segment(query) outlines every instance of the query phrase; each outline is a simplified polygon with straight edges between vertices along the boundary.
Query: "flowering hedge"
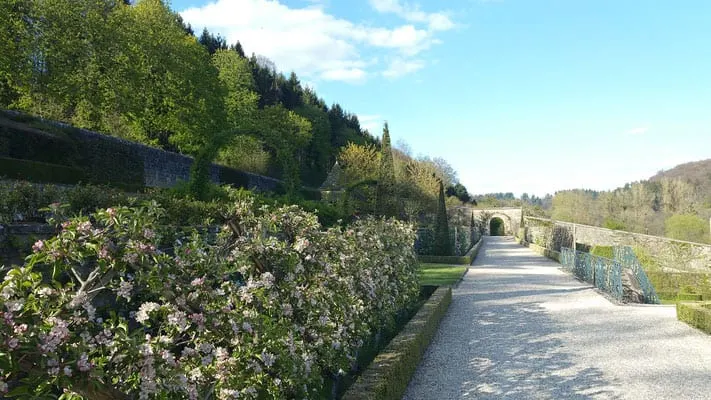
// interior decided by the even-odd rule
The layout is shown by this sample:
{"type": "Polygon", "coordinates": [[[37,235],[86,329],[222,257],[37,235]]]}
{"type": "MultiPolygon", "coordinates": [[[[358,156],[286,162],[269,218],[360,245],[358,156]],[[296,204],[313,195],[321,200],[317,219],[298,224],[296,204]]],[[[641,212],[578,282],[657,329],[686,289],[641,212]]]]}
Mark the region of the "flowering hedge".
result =
{"type": "Polygon", "coordinates": [[[349,370],[363,338],[390,321],[398,312],[417,298],[416,259],[413,249],[414,229],[402,222],[370,219],[358,221],[348,227],[323,230],[314,215],[293,207],[256,207],[252,199],[243,197],[234,202],[217,237],[195,233],[183,239],[157,225],[163,211],[155,202],[134,208],[118,207],[65,221],[57,237],[36,243],[24,266],[8,270],[0,289],[0,393],[33,399],[46,394],[61,394],[65,398],[109,399],[120,398],[220,398],[317,398],[325,375],[349,370]]]}

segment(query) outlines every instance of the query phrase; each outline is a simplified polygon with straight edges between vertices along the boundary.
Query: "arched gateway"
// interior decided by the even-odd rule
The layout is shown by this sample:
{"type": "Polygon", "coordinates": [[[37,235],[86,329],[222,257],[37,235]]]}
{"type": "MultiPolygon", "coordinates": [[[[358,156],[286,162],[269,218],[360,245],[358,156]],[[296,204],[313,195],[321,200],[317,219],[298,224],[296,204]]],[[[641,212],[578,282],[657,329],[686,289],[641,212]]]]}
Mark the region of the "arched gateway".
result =
{"type": "Polygon", "coordinates": [[[485,235],[504,236],[513,236],[519,229],[522,217],[522,208],[506,208],[478,209],[467,207],[459,207],[448,211],[456,213],[456,218],[462,221],[468,221],[473,212],[474,217],[485,229],[485,235]],[[492,230],[492,225],[495,230],[492,230]]]}

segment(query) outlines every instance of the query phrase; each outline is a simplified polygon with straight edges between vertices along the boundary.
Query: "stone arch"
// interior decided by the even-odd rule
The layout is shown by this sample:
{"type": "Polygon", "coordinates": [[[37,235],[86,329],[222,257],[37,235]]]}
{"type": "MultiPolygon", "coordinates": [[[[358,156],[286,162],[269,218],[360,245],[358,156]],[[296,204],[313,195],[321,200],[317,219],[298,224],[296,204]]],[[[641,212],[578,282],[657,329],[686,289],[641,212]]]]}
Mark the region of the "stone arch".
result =
{"type": "Polygon", "coordinates": [[[512,221],[510,216],[506,214],[502,213],[495,212],[489,216],[486,222],[486,235],[492,235],[491,228],[492,222],[494,219],[498,219],[502,221],[503,225],[503,234],[509,236],[514,234],[512,221]]]}
{"type": "Polygon", "coordinates": [[[489,232],[491,236],[504,236],[505,234],[505,225],[503,220],[499,217],[492,217],[489,222],[489,232]]]}

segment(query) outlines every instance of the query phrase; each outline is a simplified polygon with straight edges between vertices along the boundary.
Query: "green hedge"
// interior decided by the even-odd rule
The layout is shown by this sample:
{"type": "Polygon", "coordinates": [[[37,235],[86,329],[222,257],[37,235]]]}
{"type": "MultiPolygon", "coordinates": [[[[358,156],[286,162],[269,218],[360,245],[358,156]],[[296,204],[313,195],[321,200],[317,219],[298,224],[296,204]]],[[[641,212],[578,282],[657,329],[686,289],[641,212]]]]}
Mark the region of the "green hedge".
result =
{"type": "Polygon", "coordinates": [[[342,397],[343,400],[400,400],[420,360],[437,330],[440,321],[446,312],[451,302],[451,288],[439,287],[430,298],[397,336],[393,339],[342,397]]]}
{"type": "Polygon", "coordinates": [[[46,182],[68,184],[74,184],[86,179],[83,170],[75,167],[28,160],[0,157],[0,177],[38,182],[46,182]]]}
{"type": "Polygon", "coordinates": [[[677,303],[677,319],[686,323],[707,333],[711,333],[711,303],[677,303]]]}
{"type": "Polygon", "coordinates": [[[677,293],[681,292],[690,293],[711,293],[711,275],[704,273],[678,272],[646,271],[648,278],[657,291],[664,292],[672,292],[677,293]]]}
{"type": "Polygon", "coordinates": [[[228,184],[235,187],[249,189],[250,180],[249,175],[245,172],[222,166],[218,166],[219,175],[219,179],[222,184],[228,184]]]}
{"type": "Polygon", "coordinates": [[[560,262],[560,252],[553,250],[548,249],[544,247],[534,244],[535,243],[519,242],[523,245],[528,247],[535,252],[557,262],[560,262]]]}
{"type": "Polygon", "coordinates": [[[456,265],[471,265],[476,257],[481,246],[482,241],[481,239],[463,256],[444,256],[422,255],[418,255],[418,261],[422,263],[449,264],[456,265]]]}
{"type": "Polygon", "coordinates": [[[16,122],[8,121],[4,119],[0,118],[0,156],[4,157],[42,162],[70,166],[76,166],[79,155],[76,144],[66,136],[54,133],[46,132],[31,128],[25,127],[16,122]]]}
{"type": "Polygon", "coordinates": [[[614,247],[612,246],[595,246],[590,250],[590,254],[609,259],[613,259],[615,258],[614,251],[614,247]]]}
{"type": "MultiPolygon", "coordinates": [[[[143,160],[130,144],[108,137],[74,128],[66,127],[32,119],[21,123],[10,119],[10,114],[0,112],[0,157],[39,162],[63,166],[80,168],[83,172],[80,180],[90,183],[103,184],[134,189],[142,187],[144,183],[144,169],[143,160]]],[[[18,175],[23,179],[43,182],[66,183],[76,183],[76,179],[51,180],[55,175],[42,174],[40,178],[34,178],[37,174],[18,175]]]]}

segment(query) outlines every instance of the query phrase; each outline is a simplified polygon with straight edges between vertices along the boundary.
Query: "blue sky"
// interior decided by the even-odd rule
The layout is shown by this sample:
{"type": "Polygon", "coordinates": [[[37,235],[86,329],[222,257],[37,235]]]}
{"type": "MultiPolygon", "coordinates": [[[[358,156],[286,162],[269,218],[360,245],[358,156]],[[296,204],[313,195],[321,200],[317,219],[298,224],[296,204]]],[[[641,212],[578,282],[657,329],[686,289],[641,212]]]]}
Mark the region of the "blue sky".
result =
{"type": "Polygon", "coordinates": [[[612,189],[628,182],[648,178],[659,170],[685,162],[711,158],[711,0],[652,1],[648,0],[464,0],[436,1],[374,0],[174,0],[171,6],[199,31],[204,26],[233,42],[239,39],[246,51],[268,56],[285,73],[294,70],[304,83],[314,87],[327,103],[338,102],[346,109],[359,115],[364,126],[379,135],[382,122],[388,120],[393,142],[406,141],[415,154],[445,157],[459,173],[460,180],[472,193],[504,192],[544,194],[571,188],[612,189]]]}

